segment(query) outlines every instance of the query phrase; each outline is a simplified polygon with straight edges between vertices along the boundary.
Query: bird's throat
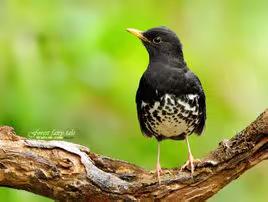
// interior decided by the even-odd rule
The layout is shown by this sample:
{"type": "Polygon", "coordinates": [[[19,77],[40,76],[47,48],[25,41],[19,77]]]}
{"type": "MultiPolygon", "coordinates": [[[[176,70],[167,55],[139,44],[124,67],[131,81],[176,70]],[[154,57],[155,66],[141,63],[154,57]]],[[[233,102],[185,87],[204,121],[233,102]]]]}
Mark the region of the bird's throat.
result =
{"type": "Polygon", "coordinates": [[[155,63],[160,63],[165,64],[165,66],[175,67],[182,68],[186,67],[186,62],[184,60],[183,56],[177,56],[175,57],[170,55],[164,54],[160,54],[158,55],[150,55],[149,58],[149,62],[150,64],[155,63]]]}

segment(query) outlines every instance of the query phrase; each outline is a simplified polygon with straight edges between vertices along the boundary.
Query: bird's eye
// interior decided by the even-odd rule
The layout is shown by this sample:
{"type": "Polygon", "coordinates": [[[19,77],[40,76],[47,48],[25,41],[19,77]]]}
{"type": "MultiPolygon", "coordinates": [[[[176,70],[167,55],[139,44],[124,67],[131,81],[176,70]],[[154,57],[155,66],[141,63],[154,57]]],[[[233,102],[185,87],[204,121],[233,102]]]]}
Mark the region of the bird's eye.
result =
{"type": "Polygon", "coordinates": [[[155,37],[153,40],[153,41],[155,44],[159,44],[161,41],[161,37],[157,36],[159,37],[155,37]]]}

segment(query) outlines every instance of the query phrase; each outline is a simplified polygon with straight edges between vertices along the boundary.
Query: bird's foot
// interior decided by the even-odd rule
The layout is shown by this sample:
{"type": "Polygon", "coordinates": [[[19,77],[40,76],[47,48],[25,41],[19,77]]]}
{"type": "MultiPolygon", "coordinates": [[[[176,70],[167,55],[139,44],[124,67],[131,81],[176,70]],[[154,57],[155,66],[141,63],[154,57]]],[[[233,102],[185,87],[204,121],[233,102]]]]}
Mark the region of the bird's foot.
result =
{"type": "Polygon", "coordinates": [[[161,170],[161,166],[162,165],[158,164],[157,163],[156,170],[157,177],[159,184],[161,183],[160,176],[163,172],[162,168],[161,170]]]}
{"type": "Polygon", "coordinates": [[[181,167],[180,171],[182,171],[186,169],[187,168],[188,170],[190,166],[191,174],[192,175],[193,175],[195,167],[195,165],[201,162],[202,161],[198,159],[194,159],[192,155],[190,155],[189,158],[185,164],[181,167]]]}

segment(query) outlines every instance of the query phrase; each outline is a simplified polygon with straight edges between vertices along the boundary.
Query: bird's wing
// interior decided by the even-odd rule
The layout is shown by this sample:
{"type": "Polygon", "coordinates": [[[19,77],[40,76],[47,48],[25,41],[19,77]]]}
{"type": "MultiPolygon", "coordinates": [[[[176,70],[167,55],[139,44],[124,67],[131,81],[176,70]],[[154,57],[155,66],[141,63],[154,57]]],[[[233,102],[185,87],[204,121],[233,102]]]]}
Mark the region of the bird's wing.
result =
{"type": "Polygon", "coordinates": [[[140,80],[139,86],[136,95],[136,101],[137,113],[140,126],[142,133],[146,136],[152,137],[154,135],[153,131],[146,127],[143,115],[141,112],[143,105],[143,103],[149,103],[153,101],[155,99],[157,99],[157,93],[154,89],[147,81],[144,74],[143,75],[140,80]]]}
{"type": "Polygon", "coordinates": [[[206,119],[206,108],[205,95],[204,93],[200,93],[202,94],[200,95],[198,100],[199,104],[199,108],[201,112],[200,115],[200,120],[199,125],[195,128],[194,132],[199,135],[200,135],[204,132],[206,119]]]}
{"type": "Polygon", "coordinates": [[[188,75],[187,75],[193,82],[192,86],[193,85],[195,86],[195,90],[198,94],[198,103],[200,111],[200,120],[199,124],[194,131],[196,134],[200,135],[204,132],[206,119],[206,97],[204,91],[202,87],[202,85],[198,77],[191,72],[189,71],[188,75]]]}

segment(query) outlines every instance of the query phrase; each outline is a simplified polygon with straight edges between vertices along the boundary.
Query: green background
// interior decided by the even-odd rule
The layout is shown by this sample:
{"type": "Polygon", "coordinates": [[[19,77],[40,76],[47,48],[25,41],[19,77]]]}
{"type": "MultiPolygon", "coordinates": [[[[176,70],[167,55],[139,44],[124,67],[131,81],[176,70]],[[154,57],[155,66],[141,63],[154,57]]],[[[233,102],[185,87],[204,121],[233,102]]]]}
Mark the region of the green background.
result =
{"type": "MultiPolygon", "coordinates": [[[[148,169],[154,169],[156,158],[156,141],[142,136],[137,122],[135,104],[135,94],[140,77],[148,63],[147,53],[139,41],[125,31],[127,27],[145,29],[165,24],[178,34],[184,46],[184,55],[189,67],[198,75],[201,80],[207,95],[207,124],[204,136],[190,138],[194,157],[202,157],[217,146],[222,139],[229,138],[249,124],[261,112],[268,106],[268,25],[268,1],[217,1],[165,1],[141,0],[89,1],[23,0],[0,0],[0,125],[9,125],[14,127],[18,134],[27,134],[38,129],[42,131],[75,129],[76,135],[71,141],[85,145],[95,152],[135,163],[148,169]]],[[[224,201],[263,202],[268,200],[268,167],[267,163],[261,163],[222,190],[209,201],[224,201]]],[[[187,153],[185,141],[164,141],[161,146],[161,162],[163,167],[177,167],[186,161],[187,153]]],[[[23,191],[4,188],[0,188],[0,201],[51,201],[48,199],[23,191]]]]}

